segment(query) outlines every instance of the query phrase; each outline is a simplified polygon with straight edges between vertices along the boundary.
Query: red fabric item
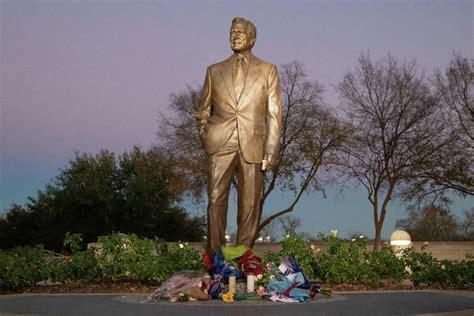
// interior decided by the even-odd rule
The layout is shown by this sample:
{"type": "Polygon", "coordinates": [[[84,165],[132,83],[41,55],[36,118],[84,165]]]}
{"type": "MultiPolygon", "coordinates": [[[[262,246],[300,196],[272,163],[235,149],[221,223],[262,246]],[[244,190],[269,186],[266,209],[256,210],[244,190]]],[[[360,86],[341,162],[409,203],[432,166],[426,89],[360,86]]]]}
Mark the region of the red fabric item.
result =
{"type": "Polygon", "coordinates": [[[299,282],[294,282],[289,288],[284,291],[286,292],[281,293],[284,295],[288,297],[290,297],[290,293],[292,289],[296,288],[299,284],[299,282]]]}
{"type": "Polygon", "coordinates": [[[245,276],[251,274],[255,275],[262,274],[261,260],[257,257],[253,256],[253,251],[250,249],[245,252],[243,256],[238,260],[237,265],[238,270],[245,276]]]}
{"type": "Polygon", "coordinates": [[[205,253],[202,253],[203,262],[205,266],[208,271],[212,269],[213,263],[212,265],[212,260],[208,252],[203,252],[205,253]]]}

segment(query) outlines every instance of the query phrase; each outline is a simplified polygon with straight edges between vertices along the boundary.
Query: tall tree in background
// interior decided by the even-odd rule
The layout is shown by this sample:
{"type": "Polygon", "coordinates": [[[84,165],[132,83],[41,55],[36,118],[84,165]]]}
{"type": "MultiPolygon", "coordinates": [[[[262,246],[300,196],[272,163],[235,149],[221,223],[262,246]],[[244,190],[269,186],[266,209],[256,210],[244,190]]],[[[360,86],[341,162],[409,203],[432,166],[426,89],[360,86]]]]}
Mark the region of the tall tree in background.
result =
{"type": "Polygon", "coordinates": [[[451,142],[452,136],[448,129],[449,123],[436,96],[431,93],[422,75],[418,74],[415,62],[400,64],[390,55],[375,63],[370,58],[368,54],[361,54],[358,65],[354,71],[348,72],[337,86],[344,110],[353,127],[352,138],[344,148],[343,170],[348,179],[354,180],[367,190],[367,196],[372,208],[375,230],[374,250],[378,250],[381,243],[381,233],[390,201],[414,181],[414,170],[431,158],[433,154],[451,142]]]}
{"type": "Polygon", "coordinates": [[[407,217],[396,222],[396,227],[400,228],[408,232],[412,240],[417,241],[448,241],[461,239],[458,233],[458,223],[456,217],[448,210],[435,205],[429,205],[421,209],[411,209],[409,212],[407,217]]]}
{"type": "Polygon", "coordinates": [[[474,241],[474,207],[472,207],[472,208],[463,212],[463,217],[459,223],[459,231],[460,235],[463,239],[468,240],[474,241]]]}
{"type": "MultiPolygon", "coordinates": [[[[295,197],[284,208],[277,210],[272,210],[269,216],[262,220],[259,229],[260,231],[273,220],[278,217],[293,211],[304,192],[309,192],[313,190],[322,190],[322,178],[323,168],[327,169],[337,162],[337,151],[344,142],[347,135],[347,127],[339,121],[332,111],[325,106],[323,100],[323,89],[320,83],[309,81],[301,63],[293,62],[283,65],[280,69],[281,85],[283,97],[281,142],[279,150],[279,164],[273,171],[265,173],[265,178],[261,208],[264,210],[265,201],[276,188],[293,192],[295,197]]],[[[184,92],[171,95],[171,102],[169,108],[173,115],[160,115],[159,129],[157,134],[160,142],[177,160],[189,186],[189,192],[193,193],[195,197],[202,198],[205,191],[207,180],[207,166],[205,154],[200,143],[194,116],[199,99],[200,91],[188,87],[184,92]]]]}
{"type": "Polygon", "coordinates": [[[438,69],[435,73],[435,83],[445,105],[449,107],[456,118],[457,125],[461,131],[471,142],[468,144],[471,148],[474,147],[474,60],[469,61],[467,58],[463,58],[460,54],[455,53],[444,73],[438,69]]]}
{"type": "Polygon", "coordinates": [[[302,225],[301,220],[299,217],[293,216],[285,216],[279,218],[280,224],[284,234],[287,235],[295,235],[297,231],[302,225]]]}
{"type": "Polygon", "coordinates": [[[334,115],[334,111],[325,106],[323,96],[323,87],[317,82],[309,81],[301,63],[295,61],[284,65],[280,68],[283,101],[282,116],[282,130],[278,164],[271,173],[266,173],[263,191],[262,208],[263,210],[265,201],[276,188],[293,192],[294,196],[293,200],[286,206],[263,219],[260,225],[260,230],[277,217],[293,212],[303,193],[315,191],[324,191],[324,171],[327,176],[331,167],[338,163],[338,151],[345,142],[349,131],[346,125],[334,115]]]}
{"type": "Polygon", "coordinates": [[[181,200],[182,184],[180,175],[174,171],[173,158],[163,154],[157,146],[145,151],[136,146],[130,152],[125,152],[117,158],[114,153],[104,150],[96,155],[78,153],[51,183],[47,184],[46,189],[38,192],[37,198],[30,198],[25,208],[13,206],[7,214],[5,219],[0,221],[0,225],[7,228],[0,232],[0,248],[6,248],[20,245],[41,243],[50,249],[60,249],[66,232],[81,233],[85,242],[95,241],[98,236],[114,232],[133,233],[149,238],[157,237],[168,241],[183,240],[200,240],[204,233],[205,222],[203,218],[191,217],[181,208],[176,205],[181,200]]]}
{"type": "MultiPolygon", "coordinates": [[[[264,241],[276,241],[277,239],[280,228],[280,224],[278,221],[274,220],[275,221],[272,221],[267,225],[262,228],[260,232],[260,238],[261,236],[264,241]]],[[[269,216],[263,215],[265,218],[269,216]]]]}
{"type": "Polygon", "coordinates": [[[432,204],[438,197],[447,200],[448,192],[456,193],[461,196],[474,196],[474,165],[473,161],[474,153],[474,64],[466,59],[455,53],[453,58],[444,72],[437,70],[433,79],[434,87],[442,104],[451,120],[450,129],[452,141],[446,146],[433,153],[432,159],[426,161],[416,169],[416,180],[414,184],[406,193],[406,198],[422,201],[429,199],[432,204]]]}
{"type": "Polygon", "coordinates": [[[176,158],[174,163],[180,174],[185,185],[184,187],[186,192],[191,194],[196,202],[201,202],[206,193],[208,164],[206,154],[200,142],[195,116],[196,110],[199,103],[201,92],[201,88],[194,88],[187,86],[185,90],[170,95],[170,103],[168,109],[171,114],[159,113],[159,127],[157,133],[158,141],[169,154],[176,158]]]}

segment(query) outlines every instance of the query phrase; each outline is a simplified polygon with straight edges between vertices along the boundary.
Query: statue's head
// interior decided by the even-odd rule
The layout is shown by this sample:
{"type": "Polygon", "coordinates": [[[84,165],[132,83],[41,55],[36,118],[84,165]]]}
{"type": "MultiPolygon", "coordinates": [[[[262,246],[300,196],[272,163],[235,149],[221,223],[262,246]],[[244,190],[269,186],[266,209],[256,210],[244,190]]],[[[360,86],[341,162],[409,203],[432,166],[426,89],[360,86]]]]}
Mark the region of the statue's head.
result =
{"type": "Polygon", "coordinates": [[[232,21],[230,32],[230,43],[231,47],[234,52],[242,53],[251,50],[255,43],[256,39],[256,29],[255,25],[251,22],[243,18],[239,17],[235,17],[232,21]]]}

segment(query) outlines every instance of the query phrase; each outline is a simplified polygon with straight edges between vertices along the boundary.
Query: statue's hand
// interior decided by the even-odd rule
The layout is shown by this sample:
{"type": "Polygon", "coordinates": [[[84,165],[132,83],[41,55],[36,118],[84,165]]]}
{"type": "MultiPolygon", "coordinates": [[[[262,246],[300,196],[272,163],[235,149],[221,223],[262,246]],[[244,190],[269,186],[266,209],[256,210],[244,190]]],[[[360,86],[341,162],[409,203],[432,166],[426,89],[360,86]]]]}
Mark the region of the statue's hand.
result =
{"type": "Polygon", "coordinates": [[[266,171],[270,171],[271,170],[275,167],[277,160],[275,156],[271,154],[268,153],[264,155],[264,157],[262,161],[262,170],[266,171]]]}

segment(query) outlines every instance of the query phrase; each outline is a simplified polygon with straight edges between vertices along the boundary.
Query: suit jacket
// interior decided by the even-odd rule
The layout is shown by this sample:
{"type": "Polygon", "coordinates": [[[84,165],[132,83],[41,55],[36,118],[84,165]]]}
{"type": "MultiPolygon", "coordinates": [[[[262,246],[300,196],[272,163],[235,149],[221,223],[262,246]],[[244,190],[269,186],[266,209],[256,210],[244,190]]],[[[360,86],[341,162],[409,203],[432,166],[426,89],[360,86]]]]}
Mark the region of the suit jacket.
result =
{"type": "Polygon", "coordinates": [[[196,115],[200,138],[204,148],[208,154],[214,154],[229,137],[233,130],[237,127],[240,146],[245,160],[250,163],[261,163],[264,153],[276,155],[278,151],[281,128],[281,95],[279,77],[276,66],[260,59],[250,53],[248,71],[243,90],[238,100],[235,94],[232,75],[233,61],[232,56],[224,61],[208,67],[200,101],[196,115]]]}

